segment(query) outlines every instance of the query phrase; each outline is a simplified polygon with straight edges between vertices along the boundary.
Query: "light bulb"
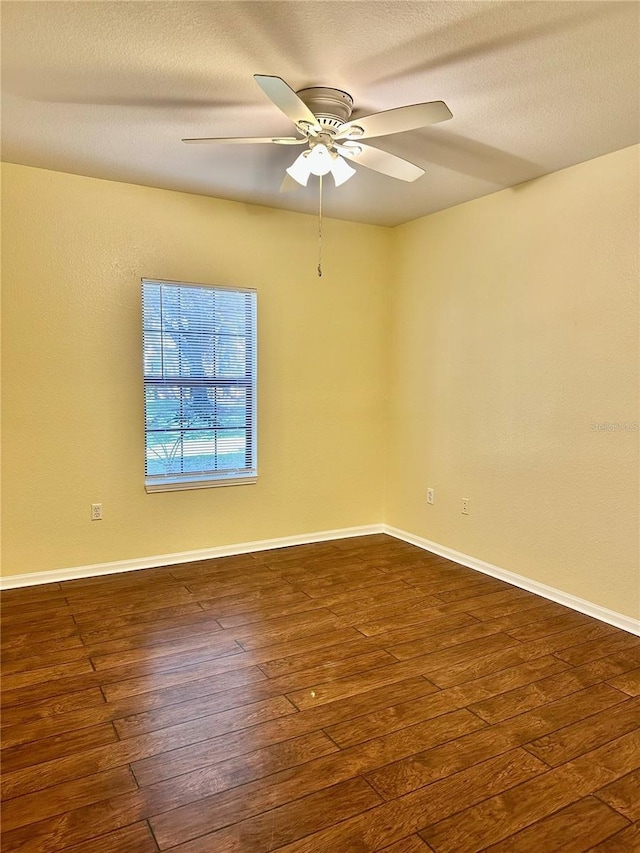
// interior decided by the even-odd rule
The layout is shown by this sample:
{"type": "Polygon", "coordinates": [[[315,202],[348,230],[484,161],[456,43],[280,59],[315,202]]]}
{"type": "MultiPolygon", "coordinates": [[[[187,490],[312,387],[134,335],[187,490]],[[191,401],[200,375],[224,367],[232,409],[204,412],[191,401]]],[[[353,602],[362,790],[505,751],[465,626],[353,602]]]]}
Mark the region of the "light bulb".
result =
{"type": "Polygon", "coordinates": [[[336,187],[341,185],[354,175],[356,171],[340,156],[336,155],[331,164],[331,172],[333,176],[336,187]]]}
{"type": "Polygon", "coordinates": [[[290,167],[286,169],[287,173],[302,186],[306,186],[311,172],[309,161],[309,151],[307,150],[302,152],[290,167]]]}
{"type": "Polygon", "coordinates": [[[308,163],[310,172],[317,176],[325,175],[331,171],[333,160],[327,147],[321,143],[317,143],[311,150],[308,156],[308,163]]]}

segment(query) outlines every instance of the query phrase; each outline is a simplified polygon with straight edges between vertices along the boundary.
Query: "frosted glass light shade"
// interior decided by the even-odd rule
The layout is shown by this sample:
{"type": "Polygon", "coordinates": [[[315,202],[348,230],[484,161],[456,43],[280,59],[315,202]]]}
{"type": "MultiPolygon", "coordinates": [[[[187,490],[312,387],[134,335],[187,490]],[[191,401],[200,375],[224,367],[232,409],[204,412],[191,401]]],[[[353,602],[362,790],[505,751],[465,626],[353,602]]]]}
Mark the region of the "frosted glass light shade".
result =
{"type": "Polygon", "coordinates": [[[341,185],[355,174],[356,170],[349,165],[343,158],[338,155],[332,160],[331,171],[336,187],[341,185]]]}
{"type": "Polygon", "coordinates": [[[319,143],[312,148],[308,156],[308,160],[310,172],[317,176],[327,175],[332,169],[333,159],[325,144],[319,143]]]}
{"type": "Polygon", "coordinates": [[[291,166],[286,169],[287,173],[302,186],[306,186],[311,172],[309,164],[309,152],[304,150],[297,158],[291,166]]]}

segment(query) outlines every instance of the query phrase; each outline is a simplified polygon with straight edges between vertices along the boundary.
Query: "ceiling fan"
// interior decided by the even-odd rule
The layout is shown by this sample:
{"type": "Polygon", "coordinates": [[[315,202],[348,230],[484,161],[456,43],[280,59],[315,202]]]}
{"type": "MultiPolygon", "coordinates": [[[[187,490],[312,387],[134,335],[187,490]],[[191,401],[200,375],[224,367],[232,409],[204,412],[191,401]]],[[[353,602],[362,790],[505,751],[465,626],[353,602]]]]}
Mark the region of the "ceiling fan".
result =
{"type": "Polygon", "coordinates": [[[331,173],[337,187],[349,179],[355,172],[350,163],[360,164],[379,173],[410,182],[424,174],[424,170],[411,162],[367,144],[362,143],[362,139],[373,138],[416,129],[452,118],[452,113],[442,100],[404,106],[351,119],[353,100],[349,94],[339,89],[324,87],[305,88],[296,92],[279,76],[254,75],[254,79],[274,104],[294,123],[299,136],[273,137],[185,138],[184,143],[254,144],[269,143],[283,145],[303,145],[307,146],[288,169],[280,189],[285,191],[307,185],[310,174],[321,176],[331,173]]]}

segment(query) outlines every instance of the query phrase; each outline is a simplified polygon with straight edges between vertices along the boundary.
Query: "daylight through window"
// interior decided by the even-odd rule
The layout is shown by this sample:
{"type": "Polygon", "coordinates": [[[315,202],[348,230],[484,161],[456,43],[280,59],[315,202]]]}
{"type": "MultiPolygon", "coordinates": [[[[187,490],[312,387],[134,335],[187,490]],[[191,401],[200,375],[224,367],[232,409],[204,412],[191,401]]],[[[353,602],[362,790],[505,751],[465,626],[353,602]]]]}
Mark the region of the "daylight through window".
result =
{"type": "Polygon", "coordinates": [[[252,290],[142,279],[145,417],[145,481],[147,492],[255,482],[257,474],[256,429],[256,292],[252,290]]]}

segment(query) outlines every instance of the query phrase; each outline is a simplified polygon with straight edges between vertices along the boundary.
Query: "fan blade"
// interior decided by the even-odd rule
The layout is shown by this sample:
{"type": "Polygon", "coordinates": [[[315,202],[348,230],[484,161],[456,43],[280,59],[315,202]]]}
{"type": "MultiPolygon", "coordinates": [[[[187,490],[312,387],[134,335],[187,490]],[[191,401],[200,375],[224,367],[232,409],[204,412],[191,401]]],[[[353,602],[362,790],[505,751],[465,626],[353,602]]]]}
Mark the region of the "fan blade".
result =
{"type": "Polygon", "coordinates": [[[344,138],[353,133],[353,138],[364,138],[377,137],[412,130],[453,118],[452,113],[443,101],[434,101],[426,103],[411,105],[380,112],[354,119],[342,126],[336,138],[344,138]],[[361,128],[364,133],[352,132],[356,128],[361,128]]]}
{"type": "Polygon", "coordinates": [[[357,148],[351,148],[340,145],[334,145],[337,151],[346,156],[349,160],[383,174],[409,182],[414,181],[425,173],[423,169],[397,156],[368,145],[358,143],[357,148]]]}
{"type": "Polygon", "coordinates": [[[285,176],[280,186],[279,192],[283,193],[297,190],[301,188],[301,185],[287,173],[285,173],[285,176]]]}
{"type": "Polygon", "coordinates": [[[272,143],[284,145],[294,145],[303,144],[309,141],[305,138],[289,137],[231,137],[225,138],[183,138],[182,142],[190,144],[223,143],[221,144],[253,144],[272,143]]]}
{"type": "Polygon", "coordinates": [[[274,76],[254,75],[254,79],[274,104],[297,126],[302,123],[310,125],[316,131],[320,130],[316,117],[306,105],[282,78],[274,76]]]}

